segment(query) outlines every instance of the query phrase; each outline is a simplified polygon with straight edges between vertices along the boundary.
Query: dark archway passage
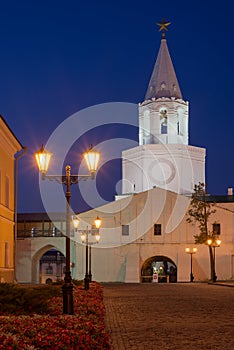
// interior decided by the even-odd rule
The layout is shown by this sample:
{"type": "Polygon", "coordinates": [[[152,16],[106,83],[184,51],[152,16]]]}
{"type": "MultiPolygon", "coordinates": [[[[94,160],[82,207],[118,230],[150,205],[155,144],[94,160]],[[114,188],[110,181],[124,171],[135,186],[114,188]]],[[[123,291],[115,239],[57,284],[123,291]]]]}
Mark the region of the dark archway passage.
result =
{"type": "Polygon", "coordinates": [[[148,258],[143,264],[141,270],[141,282],[152,282],[154,276],[156,277],[158,282],[168,282],[172,283],[173,282],[177,282],[177,268],[175,263],[169,258],[165,256],[155,256],[148,258]]]}
{"type": "Polygon", "coordinates": [[[44,283],[48,284],[59,280],[63,280],[64,276],[65,262],[65,256],[59,251],[55,249],[50,249],[42,255],[39,262],[40,264],[40,283],[44,283]]]}

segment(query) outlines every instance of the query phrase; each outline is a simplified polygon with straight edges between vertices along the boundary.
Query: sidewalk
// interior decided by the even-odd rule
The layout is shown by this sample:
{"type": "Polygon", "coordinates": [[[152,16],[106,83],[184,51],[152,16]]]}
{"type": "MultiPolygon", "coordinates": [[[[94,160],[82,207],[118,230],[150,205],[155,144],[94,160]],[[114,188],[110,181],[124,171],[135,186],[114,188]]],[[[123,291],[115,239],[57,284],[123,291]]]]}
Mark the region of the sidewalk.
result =
{"type": "Polygon", "coordinates": [[[104,302],[106,309],[106,325],[111,335],[113,350],[188,350],[234,350],[234,289],[225,286],[219,283],[218,285],[201,283],[155,284],[104,284],[104,302]]]}

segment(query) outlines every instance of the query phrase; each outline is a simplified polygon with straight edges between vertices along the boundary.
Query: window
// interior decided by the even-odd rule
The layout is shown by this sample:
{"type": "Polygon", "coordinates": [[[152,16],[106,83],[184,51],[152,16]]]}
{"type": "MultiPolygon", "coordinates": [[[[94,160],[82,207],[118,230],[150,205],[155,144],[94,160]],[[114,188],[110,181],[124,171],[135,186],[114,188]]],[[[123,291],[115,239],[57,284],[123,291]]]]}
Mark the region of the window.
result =
{"type": "Polygon", "coordinates": [[[57,234],[57,228],[55,227],[53,227],[52,231],[52,235],[54,238],[57,234]]]}
{"type": "Polygon", "coordinates": [[[5,267],[5,268],[9,268],[9,258],[10,254],[9,247],[9,242],[5,242],[5,265],[4,263],[5,267]]]}
{"type": "Polygon", "coordinates": [[[31,230],[31,236],[34,237],[36,232],[36,231],[35,227],[32,227],[31,230]]]}
{"type": "Polygon", "coordinates": [[[220,225],[219,223],[214,223],[213,226],[213,234],[216,235],[220,235],[221,232],[220,225]]]}
{"type": "Polygon", "coordinates": [[[50,264],[47,268],[46,266],[46,274],[53,274],[53,268],[50,264]]]}
{"type": "Polygon", "coordinates": [[[9,209],[10,203],[10,187],[9,178],[10,177],[6,176],[5,181],[5,204],[9,209]]]}
{"type": "Polygon", "coordinates": [[[129,236],[129,225],[122,225],[122,236],[129,236]]]}
{"type": "Polygon", "coordinates": [[[161,235],[161,224],[154,224],[154,235],[157,236],[161,235]]]}

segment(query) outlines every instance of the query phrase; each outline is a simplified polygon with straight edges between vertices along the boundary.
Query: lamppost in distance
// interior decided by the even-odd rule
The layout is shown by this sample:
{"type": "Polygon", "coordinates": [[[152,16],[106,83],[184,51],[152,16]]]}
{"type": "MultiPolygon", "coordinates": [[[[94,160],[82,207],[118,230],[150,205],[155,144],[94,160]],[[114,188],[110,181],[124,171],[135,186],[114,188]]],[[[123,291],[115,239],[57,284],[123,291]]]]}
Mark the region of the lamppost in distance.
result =
{"type": "Polygon", "coordinates": [[[212,280],[214,282],[216,282],[217,278],[216,271],[216,254],[215,249],[221,245],[221,240],[218,238],[214,236],[210,238],[208,238],[207,243],[209,246],[213,247],[213,263],[212,280]]]}
{"type": "Polygon", "coordinates": [[[81,240],[83,244],[84,242],[86,246],[85,265],[85,272],[84,285],[84,289],[87,290],[89,289],[89,284],[92,280],[91,265],[91,246],[94,244],[99,242],[100,240],[99,228],[100,228],[102,221],[98,216],[97,217],[94,221],[96,229],[92,230],[93,229],[90,230],[89,231],[87,226],[86,231],[82,231],[81,236],[81,240]],[[95,232],[95,236],[96,242],[90,242],[88,238],[88,235],[92,233],[94,230],[95,232]]]}
{"type": "Polygon", "coordinates": [[[185,250],[187,254],[190,254],[190,282],[193,282],[194,278],[193,271],[193,254],[196,254],[197,250],[197,248],[195,247],[191,248],[193,249],[187,248],[185,250]]]}

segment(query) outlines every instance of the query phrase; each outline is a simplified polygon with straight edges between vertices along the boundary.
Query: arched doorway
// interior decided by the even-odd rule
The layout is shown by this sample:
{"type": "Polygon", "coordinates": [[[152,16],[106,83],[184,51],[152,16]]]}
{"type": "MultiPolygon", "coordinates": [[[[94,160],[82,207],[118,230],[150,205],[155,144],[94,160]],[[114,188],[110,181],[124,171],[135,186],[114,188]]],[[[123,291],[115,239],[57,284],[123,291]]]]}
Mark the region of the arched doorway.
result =
{"type": "MultiPolygon", "coordinates": [[[[43,283],[47,282],[44,280],[42,283],[41,274],[41,260],[44,255],[49,251],[52,251],[59,252],[60,259],[65,259],[64,256],[64,249],[61,249],[60,245],[54,246],[56,245],[47,244],[46,246],[40,247],[34,255],[31,260],[31,283],[36,284],[43,283]]],[[[49,266],[46,266],[50,268],[47,270],[51,272],[51,269],[49,266]]],[[[51,278],[51,274],[50,272],[48,278],[51,278]]],[[[64,246],[64,242],[62,242],[63,244],[64,246]]],[[[54,268],[53,271],[55,271],[54,268]]]]}
{"type": "Polygon", "coordinates": [[[141,282],[152,282],[153,280],[153,276],[156,276],[156,281],[160,283],[166,282],[170,282],[172,283],[177,282],[177,268],[175,263],[169,258],[165,256],[155,256],[146,260],[143,264],[141,271],[141,282]]]}

